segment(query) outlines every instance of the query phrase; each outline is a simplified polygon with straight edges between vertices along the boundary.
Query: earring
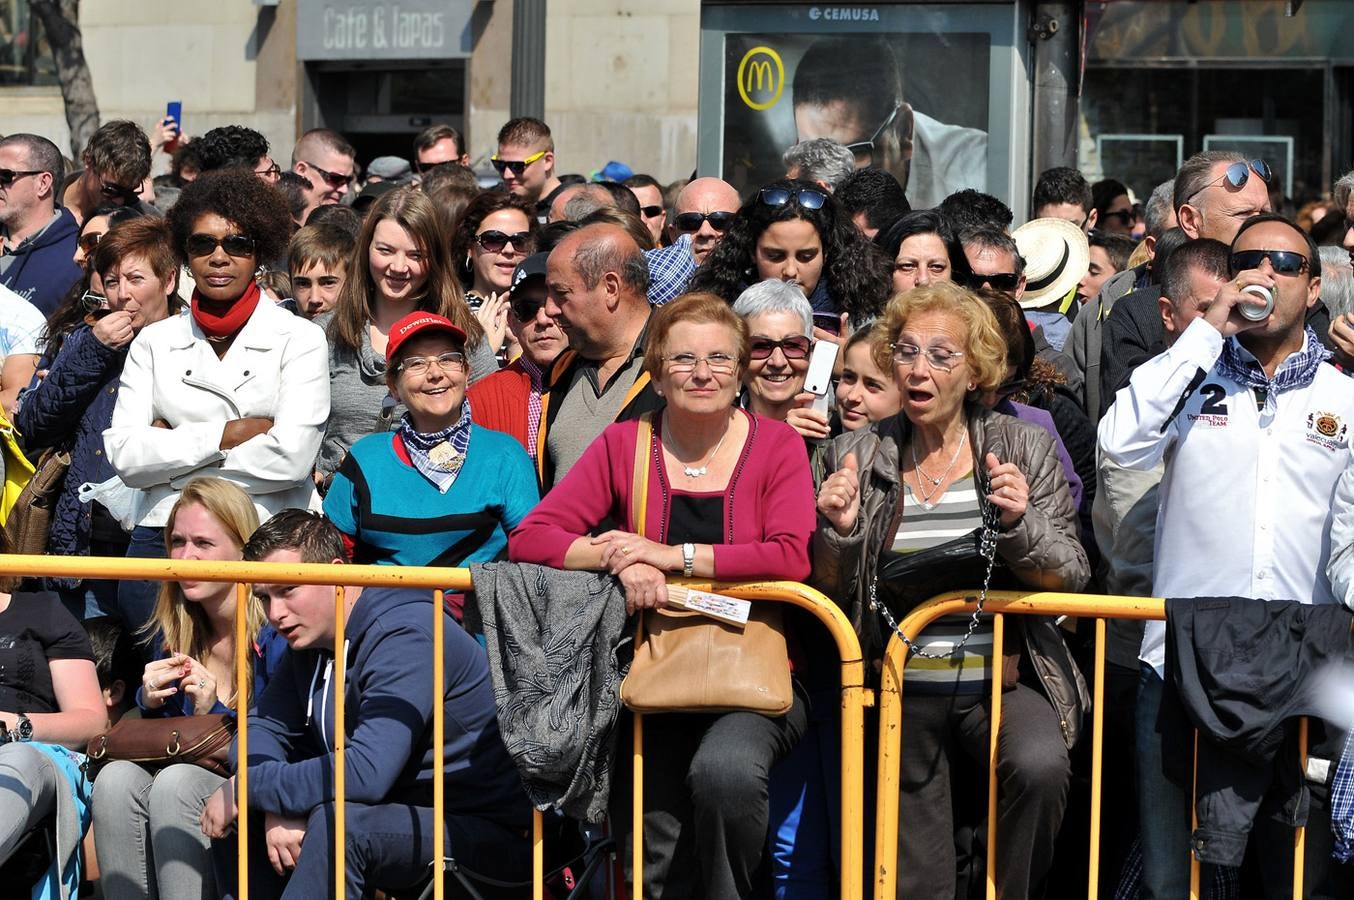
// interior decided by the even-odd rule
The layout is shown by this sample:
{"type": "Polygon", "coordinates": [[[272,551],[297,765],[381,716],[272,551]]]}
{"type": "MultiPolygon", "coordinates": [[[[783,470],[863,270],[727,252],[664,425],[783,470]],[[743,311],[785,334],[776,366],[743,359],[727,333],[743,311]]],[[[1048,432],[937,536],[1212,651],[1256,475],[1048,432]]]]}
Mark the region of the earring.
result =
{"type": "Polygon", "coordinates": [[[976,383],[969,383],[967,390],[971,392],[971,391],[975,390],[976,386],[976,383]]]}

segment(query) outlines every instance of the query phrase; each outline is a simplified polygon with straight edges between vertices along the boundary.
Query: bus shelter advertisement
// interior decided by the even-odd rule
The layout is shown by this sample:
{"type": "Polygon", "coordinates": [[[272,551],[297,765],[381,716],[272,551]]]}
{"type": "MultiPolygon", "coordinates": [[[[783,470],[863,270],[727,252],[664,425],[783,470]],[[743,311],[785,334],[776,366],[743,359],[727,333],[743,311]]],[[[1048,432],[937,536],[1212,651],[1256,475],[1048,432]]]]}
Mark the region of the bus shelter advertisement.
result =
{"type": "Polygon", "coordinates": [[[852,149],[858,167],[873,166],[888,170],[904,184],[912,208],[930,208],[952,192],[965,187],[986,189],[989,97],[990,38],[988,34],[882,33],[799,34],[729,33],[725,38],[723,177],[741,191],[785,175],[782,153],[798,141],[828,137],[852,149]]]}

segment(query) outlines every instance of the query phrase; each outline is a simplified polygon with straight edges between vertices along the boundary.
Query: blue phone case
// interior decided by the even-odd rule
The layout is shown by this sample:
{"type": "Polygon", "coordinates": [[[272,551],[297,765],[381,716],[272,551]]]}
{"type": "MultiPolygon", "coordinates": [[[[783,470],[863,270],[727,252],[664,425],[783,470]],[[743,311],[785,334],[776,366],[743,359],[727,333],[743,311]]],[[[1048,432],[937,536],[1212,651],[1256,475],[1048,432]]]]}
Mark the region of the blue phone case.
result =
{"type": "Polygon", "coordinates": [[[182,101],[170,101],[167,103],[166,118],[171,118],[181,129],[182,125],[181,119],[182,101]]]}

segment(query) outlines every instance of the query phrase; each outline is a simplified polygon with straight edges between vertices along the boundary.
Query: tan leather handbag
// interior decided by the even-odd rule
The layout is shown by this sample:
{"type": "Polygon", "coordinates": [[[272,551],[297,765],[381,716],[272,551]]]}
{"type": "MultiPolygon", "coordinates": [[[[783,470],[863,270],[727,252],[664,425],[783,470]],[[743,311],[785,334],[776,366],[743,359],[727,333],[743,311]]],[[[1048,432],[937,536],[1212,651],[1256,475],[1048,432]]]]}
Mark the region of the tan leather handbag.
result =
{"type": "Polygon", "coordinates": [[[226,714],[208,714],[200,716],[180,716],[157,718],[124,718],[106,732],[96,737],[88,746],[88,755],[92,765],[100,765],[115,760],[124,760],[136,763],[151,771],[179,763],[194,764],[223,777],[230,776],[229,752],[236,728],[235,716],[226,714]]]}
{"type": "MultiPolygon", "coordinates": [[[[639,618],[633,662],[621,685],[621,700],[633,711],[643,713],[674,712],[707,713],[750,711],[772,716],[785,715],[791,708],[793,696],[787,648],[782,626],[781,609],[771,601],[754,602],[745,629],[719,622],[699,613],[669,609],[646,610],[639,618]]],[[[635,454],[631,525],[639,535],[645,532],[650,455],[652,447],[652,417],[647,413],[640,421],[635,454]]]]}

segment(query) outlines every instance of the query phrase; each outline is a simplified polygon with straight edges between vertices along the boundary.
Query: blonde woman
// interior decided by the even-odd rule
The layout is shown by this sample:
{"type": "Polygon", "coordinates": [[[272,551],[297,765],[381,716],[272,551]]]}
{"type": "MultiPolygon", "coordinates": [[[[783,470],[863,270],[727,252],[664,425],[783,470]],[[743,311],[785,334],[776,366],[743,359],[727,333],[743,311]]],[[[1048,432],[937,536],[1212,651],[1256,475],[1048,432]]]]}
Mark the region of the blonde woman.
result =
{"type": "MultiPolygon", "coordinates": [[[[105,898],[204,898],[220,896],[213,872],[209,840],[201,832],[199,818],[206,800],[223,782],[222,778],[196,765],[178,764],[153,773],[132,762],[114,761],[98,773],[93,794],[94,830],[105,898]]],[[[154,614],[143,633],[154,648],[155,660],[146,666],[136,702],[144,717],[187,716],[234,712],[250,705],[276,667],[287,644],[267,623],[261,603],[251,594],[245,611],[248,633],[255,636],[246,656],[254,691],[240,703],[234,692],[236,588],[234,584],[179,581],[162,584],[154,614]]],[[[254,502],[241,488],[223,479],[203,478],[188,482],[171,511],[164,535],[169,558],[177,560],[241,560],[244,545],[259,524],[254,502]]]]}

